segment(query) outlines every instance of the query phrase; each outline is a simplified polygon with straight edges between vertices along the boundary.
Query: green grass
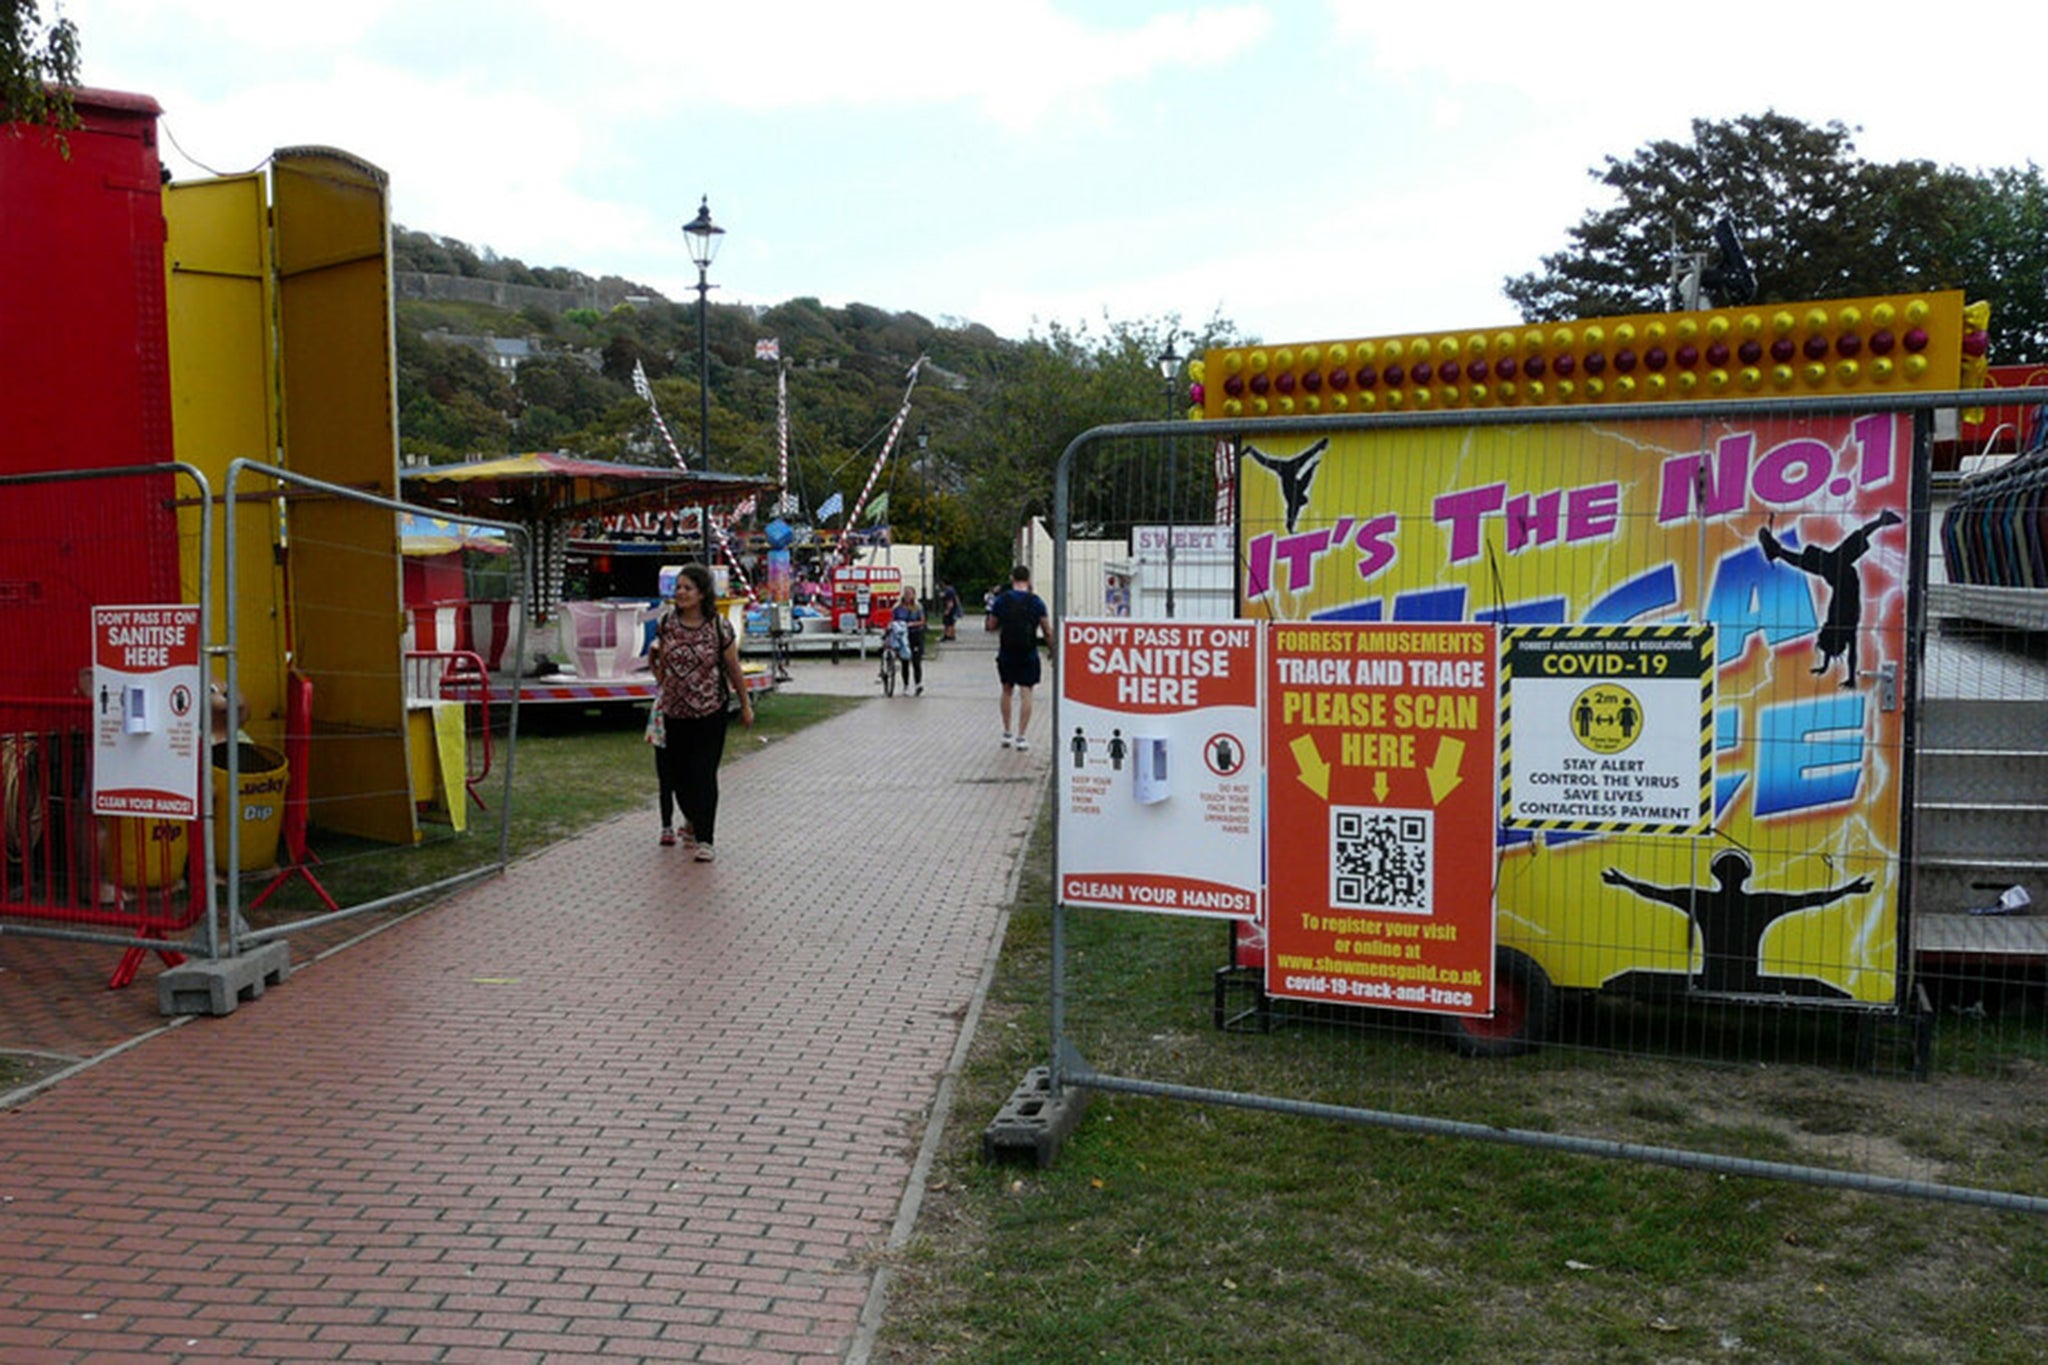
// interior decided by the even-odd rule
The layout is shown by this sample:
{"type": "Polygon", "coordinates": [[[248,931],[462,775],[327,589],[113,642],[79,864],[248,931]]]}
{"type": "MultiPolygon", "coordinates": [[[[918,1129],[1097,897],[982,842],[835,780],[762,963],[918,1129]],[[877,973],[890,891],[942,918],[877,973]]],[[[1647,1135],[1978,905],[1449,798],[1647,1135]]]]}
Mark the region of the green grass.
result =
{"type": "MultiPolygon", "coordinates": [[[[1051,1170],[983,1163],[981,1130],[1048,1045],[1049,851],[1041,829],[1021,884],[999,968],[911,1242],[898,1256],[876,1360],[901,1362],[1584,1361],[2017,1362],[2048,1358],[2048,1219],[1399,1132],[1271,1112],[1099,1092],[1051,1170]]],[[[1267,1034],[1223,1034],[1210,1027],[1208,976],[1221,957],[1217,926],[1155,916],[1069,916],[1070,1033],[1091,1065],[1106,1072],[1546,1130],[1616,1135],[1647,1143],[1796,1161],[1845,1134],[1939,1151],[1957,1182],[2042,1191],[2040,1109],[2004,1115],[2041,1082],[1876,1079],[1844,1069],[1831,1038],[1807,1047],[1801,1068],[1757,1060],[1759,1024],[1743,1025],[1742,1046],[1706,1065],[1589,1047],[1555,1048],[1507,1063],[1463,1061],[1417,1031],[1298,1018],[1267,1034]]],[[[1709,1032],[1692,1040],[1712,1056],[1728,1041],[1709,1032]]]]}

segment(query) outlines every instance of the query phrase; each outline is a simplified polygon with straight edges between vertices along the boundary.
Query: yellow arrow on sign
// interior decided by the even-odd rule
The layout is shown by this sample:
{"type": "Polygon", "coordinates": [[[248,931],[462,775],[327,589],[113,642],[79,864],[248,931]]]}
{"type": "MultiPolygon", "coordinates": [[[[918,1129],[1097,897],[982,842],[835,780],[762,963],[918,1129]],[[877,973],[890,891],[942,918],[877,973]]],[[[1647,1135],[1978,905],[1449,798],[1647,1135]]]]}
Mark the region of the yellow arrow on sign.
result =
{"type": "Polygon", "coordinates": [[[1434,804],[1439,804],[1461,781],[1459,770],[1465,748],[1464,741],[1445,735],[1440,740],[1438,751],[1426,773],[1434,804]]]}
{"type": "Polygon", "coordinates": [[[1375,799],[1384,802],[1390,788],[1389,779],[1385,769],[1375,771],[1373,788],[1375,799]]]}
{"type": "Polygon", "coordinates": [[[1323,800],[1328,800],[1329,766],[1322,757],[1312,735],[1305,734],[1296,738],[1290,746],[1298,764],[1300,780],[1323,800]]]}

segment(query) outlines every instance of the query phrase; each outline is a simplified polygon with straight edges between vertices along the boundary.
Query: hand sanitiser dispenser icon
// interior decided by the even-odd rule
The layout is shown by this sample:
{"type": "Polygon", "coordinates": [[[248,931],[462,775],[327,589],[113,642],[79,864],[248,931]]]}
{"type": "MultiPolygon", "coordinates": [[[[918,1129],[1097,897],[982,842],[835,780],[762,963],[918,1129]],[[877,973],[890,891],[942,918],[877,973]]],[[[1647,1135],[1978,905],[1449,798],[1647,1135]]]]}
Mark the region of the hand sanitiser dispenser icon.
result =
{"type": "Polygon", "coordinates": [[[152,732],[154,727],[149,705],[149,692],[144,686],[131,685],[126,688],[124,719],[124,731],[130,734],[146,734],[152,732]]]}
{"type": "Polygon", "coordinates": [[[1168,740],[1162,736],[1134,736],[1133,741],[1133,793],[1136,801],[1142,804],[1152,804],[1166,800],[1170,794],[1168,775],[1168,740]]]}

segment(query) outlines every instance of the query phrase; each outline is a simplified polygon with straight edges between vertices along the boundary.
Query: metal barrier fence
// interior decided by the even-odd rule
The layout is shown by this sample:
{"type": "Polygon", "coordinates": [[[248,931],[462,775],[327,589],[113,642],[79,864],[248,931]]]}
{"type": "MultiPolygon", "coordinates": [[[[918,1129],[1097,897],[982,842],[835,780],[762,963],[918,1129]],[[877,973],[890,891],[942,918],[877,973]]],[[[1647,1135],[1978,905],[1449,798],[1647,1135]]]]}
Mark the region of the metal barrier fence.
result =
{"type": "MultiPolygon", "coordinates": [[[[233,465],[220,507],[201,472],[182,464],[0,476],[0,610],[10,642],[0,687],[0,931],[122,949],[109,985],[131,984],[149,954],[217,960],[440,892],[502,868],[508,860],[517,703],[492,711],[480,657],[465,651],[404,665],[396,611],[402,575],[396,517],[407,505],[243,461],[233,465]],[[91,695],[93,607],[195,604],[201,673],[216,689],[196,819],[94,814],[95,763],[116,698],[91,695]],[[215,593],[215,517],[225,518],[223,582],[215,593]],[[248,715],[248,678],[279,699],[248,715]],[[242,563],[249,533],[264,536],[248,570],[242,563]],[[269,554],[270,536],[281,534],[284,554],[269,554]]],[[[523,528],[499,525],[513,549],[509,581],[526,582],[523,528]]]]}
{"type": "MultiPolygon", "coordinates": [[[[1988,518],[1979,488],[1935,471],[1937,413],[1972,399],[1947,396],[1118,425],[1083,434],[1057,469],[1050,607],[1066,632],[1056,668],[1051,1082],[1893,1194],[2048,1212],[2048,1185],[2030,1153],[2048,1109],[2036,1077],[2048,1051],[2048,879],[2048,612],[1962,581],[1970,557],[1938,551],[1999,526],[1995,564],[2047,565],[2033,503],[2008,499],[1988,518]],[[1220,686],[1257,669],[1260,689],[1220,686]]],[[[2020,465],[1985,479],[2031,489],[2020,465]]]]}
{"type": "MultiPolygon", "coordinates": [[[[301,934],[331,923],[420,900],[501,870],[509,860],[518,697],[494,717],[487,700],[477,706],[417,689],[424,665],[404,656],[395,611],[403,572],[394,515],[415,511],[408,504],[239,459],[228,466],[224,505],[228,601],[262,610],[263,593],[242,594],[237,509],[268,504],[281,508],[293,565],[318,565],[290,583],[287,702],[281,752],[247,744],[228,746],[224,765],[227,790],[241,793],[252,757],[278,776],[283,819],[275,831],[276,857],[264,846],[251,855],[242,842],[253,821],[229,820],[223,840],[223,863],[242,871],[226,879],[225,912],[232,951],[301,934]],[[481,796],[483,772],[471,754],[489,753],[500,779],[493,800],[481,796]],[[469,829],[479,816],[489,822],[483,831],[469,829]]],[[[228,613],[223,647],[229,691],[236,689],[248,622],[236,611],[228,613]]],[[[510,581],[526,584],[527,532],[515,524],[478,522],[504,533],[513,550],[510,581]]],[[[512,658],[523,658],[523,604],[512,658]]],[[[472,651],[453,651],[468,667],[481,668],[472,651]]]]}
{"type": "Polygon", "coordinates": [[[200,605],[197,645],[207,637],[212,528],[207,483],[198,469],[176,464],[0,476],[0,614],[8,641],[0,694],[0,814],[6,852],[0,859],[0,933],[38,935],[123,949],[109,985],[128,985],[151,951],[174,963],[188,953],[212,955],[219,942],[206,830],[211,796],[200,784],[197,820],[94,814],[95,728],[116,702],[92,695],[95,648],[91,607],[197,601],[200,605]]]}

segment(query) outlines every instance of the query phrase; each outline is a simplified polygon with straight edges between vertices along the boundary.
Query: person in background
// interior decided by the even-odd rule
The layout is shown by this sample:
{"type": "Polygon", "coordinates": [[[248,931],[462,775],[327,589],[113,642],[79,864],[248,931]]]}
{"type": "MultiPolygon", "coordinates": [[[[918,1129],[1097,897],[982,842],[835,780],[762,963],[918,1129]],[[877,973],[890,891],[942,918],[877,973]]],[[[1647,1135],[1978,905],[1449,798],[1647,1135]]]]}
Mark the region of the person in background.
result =
{"type": "Polygon", "coordinates": [[[717,612],[711,571],[698,562],[681,567],[669,609],[660,618],[649,654],[650,668],[657,682],[656,704],[665,716],[666,740],[655,752],[660,792],[661,846],[673,846],[678,842],[672,815],[680,809],[685,837],[694,838],[696,861],[712,862],[719,791],[718,776],[728,725],[727,697],[737,696],[740,722],[751,729],[755,717],[739,658],[736,635],[730,623],[717,612]]]}
{"type": "Polygon", "coordinates": [[[961,602],[957,590],[948,582],[941,582],[939,596],[942,614],[943,632],[942,638],[947,641],[953,641],[956,637],[956,626],[962,614],[961,602]]]}
{"type": "Polygon", "coordinates": [[[1012,570],[1010,588],[992,598],[985,621],[985,631],[1000,632],[997,654],[997,672],[1002,685],[1000,707],[1003,725],[1002,748],[1029,749],[1027,736],[1033,709],[1033,690],[1042,676],[1037,646],[1041,637],[1049,648],[1055,646],[1048,608],[1042,598],[1032,591],[1030,570],[1020,564],[1012,570]],[[1012,729],[1013,697],[1016,703],[1016,726],[1012,729]]]}
{"type": "Polygon", "coordinates": [[[905,681],[912,686],[914,695],[921,695],[924,689],[922,678],[922,665],[925,645],[926,615],[912,588],[906,584],[892,613],[892,619],[905,627],[908,653],[905,663],[905,681]]]}

